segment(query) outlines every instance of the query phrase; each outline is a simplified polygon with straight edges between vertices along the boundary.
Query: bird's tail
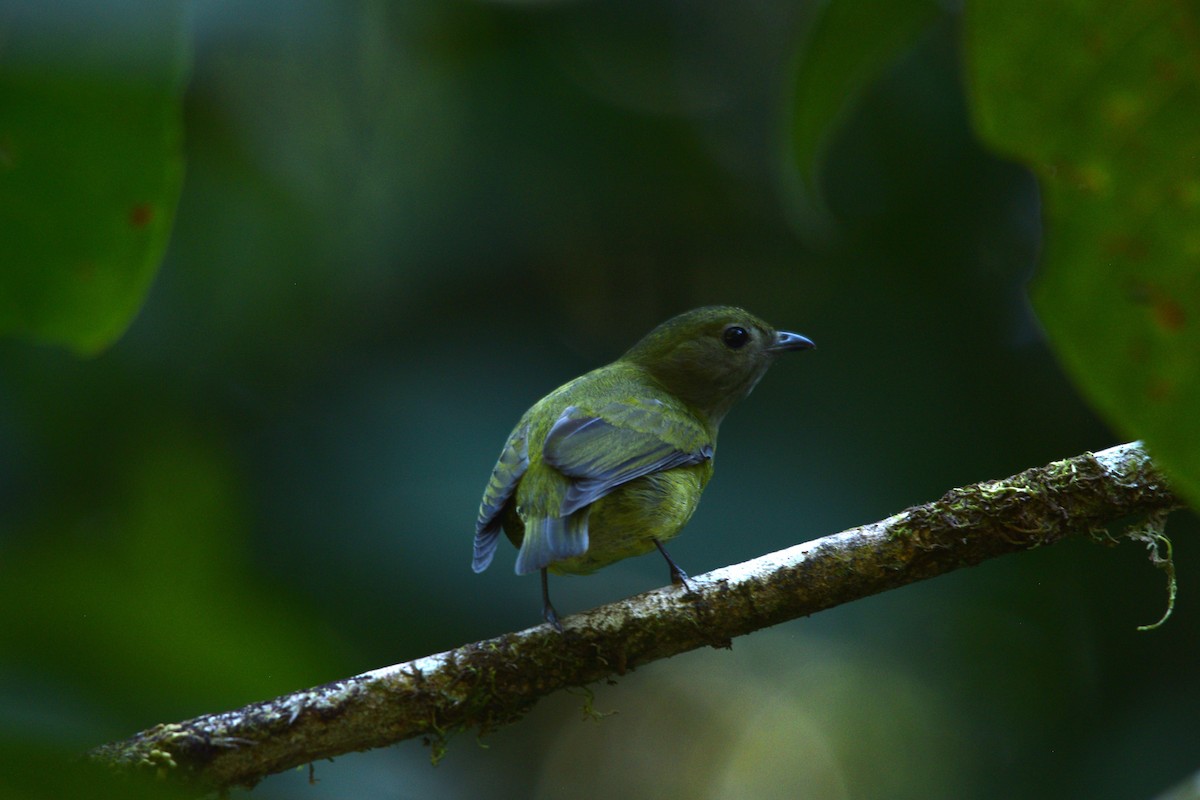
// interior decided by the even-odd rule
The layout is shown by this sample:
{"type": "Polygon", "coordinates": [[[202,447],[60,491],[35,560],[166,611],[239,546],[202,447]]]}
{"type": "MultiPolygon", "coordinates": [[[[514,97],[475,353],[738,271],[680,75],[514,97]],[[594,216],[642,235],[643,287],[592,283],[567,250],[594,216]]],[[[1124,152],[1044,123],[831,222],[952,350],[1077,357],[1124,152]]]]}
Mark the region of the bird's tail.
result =
{"type": "MultiPolygon", "coordinates": [[[[584,554],[588,548],[588,507],[568,515],[526,519],[524,535],[515,566],[516,574],[525,574],[538,571],[553,563],[584,554]]],[[[476,558],[479,558],[479,537],[476,541],[476,558]]],[[[487,562],[491,559],[490,551],[487,556],[487,562]]],[[[496,548],[493,541],[490,548],[496,548]]]]}

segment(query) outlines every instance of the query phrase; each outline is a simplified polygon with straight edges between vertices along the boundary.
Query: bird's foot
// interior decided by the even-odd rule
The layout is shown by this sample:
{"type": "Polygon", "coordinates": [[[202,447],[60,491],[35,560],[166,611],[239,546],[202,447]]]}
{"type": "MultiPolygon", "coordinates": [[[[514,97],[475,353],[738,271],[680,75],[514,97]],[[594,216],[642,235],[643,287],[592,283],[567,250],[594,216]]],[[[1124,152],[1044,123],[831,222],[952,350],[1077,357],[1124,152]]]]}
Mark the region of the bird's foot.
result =
{"type": "Polygon", "coordinates": [[[564,630],[557,613],[552,604],[549,597],[548,586],[548,575],[547,571],[544,567],[541,571],[541,576],[543,600],[543,618],[562,635],[564,630]]]}
{"type": "Polygon", "coordinates": [[[682,585],[689,594],[696,594],[695,590],[689,582],[689,576],[670,556],[663,545],[657,539],[653,539],[654,543],[669,565],[671,584],[677,586],[682,585]]]}

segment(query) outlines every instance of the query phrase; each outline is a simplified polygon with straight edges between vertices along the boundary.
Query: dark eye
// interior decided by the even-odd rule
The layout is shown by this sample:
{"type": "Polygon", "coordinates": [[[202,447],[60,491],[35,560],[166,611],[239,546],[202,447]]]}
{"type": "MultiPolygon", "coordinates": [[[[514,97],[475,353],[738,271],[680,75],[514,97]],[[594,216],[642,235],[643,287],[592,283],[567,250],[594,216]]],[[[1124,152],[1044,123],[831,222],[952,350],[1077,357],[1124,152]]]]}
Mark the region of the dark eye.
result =
{"type": "Polygon", "coordinates": [[[750,334],[745,328],[738,326],[730,326],[723,331],[722,338],[725,345],[732,349],[739,349],[745,345],[750,339],[750,334]]]}

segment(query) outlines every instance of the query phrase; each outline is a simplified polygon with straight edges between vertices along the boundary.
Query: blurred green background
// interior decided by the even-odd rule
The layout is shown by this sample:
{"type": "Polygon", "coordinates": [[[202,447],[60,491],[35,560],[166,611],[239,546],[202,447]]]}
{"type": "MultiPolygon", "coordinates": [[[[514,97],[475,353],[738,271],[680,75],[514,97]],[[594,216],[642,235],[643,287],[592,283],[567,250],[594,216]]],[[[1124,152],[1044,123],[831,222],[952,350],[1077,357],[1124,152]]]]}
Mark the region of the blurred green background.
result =
{"type": "MultiPolygon", "coordinates": [[[[820,8],[791,2],[381,2],[377,0],[201,1],[186,6],[188,81],[181,97],[186,174],[165,259],[130,330],[93,358],[22,340],[0,342],[0,763],[0,795],[50,797],[43,764],[156,724],[226,709],[539,622],[538,581],[513,575],[510,548],[481,576],[468,569],[476,505],[502,441],[523,409],[561,382],[613,358],[662,319],[701,303],[733,303],[816,340],[819,350],[780,363],[723,427],[716,479],[672,555],[694,574],[886,516],[948,489],[1122,441],[1094,417],[1053,358],[1025,297],[1043,239],[1038,185],[1030,173],[985,151],[968,124],[958,13],[935,7],[858,95],[848,86],[813,182],[798,181],[791,160],[796,83],[820,8]]],[[[436,769],[418,742],[317,765],[315,787],[303,770],[269,779],[253,791],[257,798],[536,797],[1149,798],[1195,770],[1200,634],[1194,518],[1175,514],[1180,603],[1163,629],[1136,632],[1162,614],[1167,592],[1139,546],[1072,542],[998,561],[780,626],[716,650],[660,662],[595,691],[603,721],[584,720],[582,694],[544,700],[525,721],[477,742],[462,734],[436,769]]],[[[554,584],[562,614],[663,585],[667,571],[655,555],[554,584]]],[[[74,39],[43,30],[49,62],[74,39]]]]}

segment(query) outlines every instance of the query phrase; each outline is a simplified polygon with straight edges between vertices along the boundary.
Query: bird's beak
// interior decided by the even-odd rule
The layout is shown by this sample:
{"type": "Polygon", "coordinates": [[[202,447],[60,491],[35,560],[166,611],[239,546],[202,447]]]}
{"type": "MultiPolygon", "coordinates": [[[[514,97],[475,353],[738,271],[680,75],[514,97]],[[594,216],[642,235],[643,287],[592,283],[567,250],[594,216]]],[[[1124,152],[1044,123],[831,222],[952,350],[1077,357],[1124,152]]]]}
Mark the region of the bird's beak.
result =
{"type": "Polygon", "coordinates": [[[775,341],[765,349],[771,352],[777,352],[814,349],[815,345],[813,341],[806,337],[797,333],[782,331],[776,333],[775,341]]]}

